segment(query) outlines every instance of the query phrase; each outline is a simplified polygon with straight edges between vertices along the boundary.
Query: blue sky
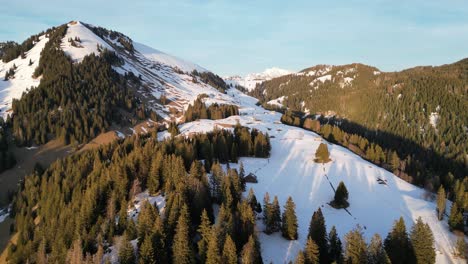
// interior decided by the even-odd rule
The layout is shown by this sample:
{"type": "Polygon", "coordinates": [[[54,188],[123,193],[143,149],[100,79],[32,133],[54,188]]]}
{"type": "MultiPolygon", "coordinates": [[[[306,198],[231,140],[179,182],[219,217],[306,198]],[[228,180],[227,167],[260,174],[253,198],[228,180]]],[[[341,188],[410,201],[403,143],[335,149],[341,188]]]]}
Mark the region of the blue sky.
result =
{"type": "Polygon", "coordinates": [[[385,71],[394,71],[418,65],[437,65],[454,62],[468,56],[468,0],[348,0],[294,1],[216,0],[174,1],[82,0],[78,1],[48,0],[35,1],[13,0],[0,3],[0,40],[22,41],[29,36],[52,26],[62,24],[71,20],[79,20],[122,32],[138,42],[194,62],[221,75],[243,74],[260,71],[273,66],[294,70],[299,70],[317,64],[341,64],[359,62],[375,66],[385,71]]]}

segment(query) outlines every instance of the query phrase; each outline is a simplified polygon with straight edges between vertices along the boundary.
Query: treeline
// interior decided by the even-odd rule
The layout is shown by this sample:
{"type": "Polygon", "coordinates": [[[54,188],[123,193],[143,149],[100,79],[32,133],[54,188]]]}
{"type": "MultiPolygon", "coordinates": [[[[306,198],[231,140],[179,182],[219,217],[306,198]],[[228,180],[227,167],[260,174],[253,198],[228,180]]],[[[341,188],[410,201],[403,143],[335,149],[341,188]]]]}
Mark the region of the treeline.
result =
{"type": "Polygon", "coordinates": [[[49,33],[49,40],[41,54],[41,58],[34,74],[36,76],[42,76],[39,86],[22,95],[21,99],[13,101],[13,134],[18,145],[43,144],[54,137],[62,139],[65,144],[76,142],[80,143],[85,142],[103,132],[110,126],[113,121],[118,122],[122,120],[118,109],[131,111],[136,108],[137,102],[127,86],[127,77],[123,77],[112,69],[112,65],[120,63],[120,59],[112,52],[105,50],[98,56],[93,54],[86,56],[81,63],[73,63],[60,48],[62,39],[66,32],[67,25],[63,25],[49,33]]]}
{"type": "Polygon", "coordinates": [[[114,31],[99,27],[94,26],[80,22],[94,33],[106,41],[109,39],[118,42],[125,49],[129,52],[134,52],[135,48],[134,50],[133,42],[129,37],[119,32],[114,31]]]}
{"type": "MultiPolygon", "coordinates": [[[[22,183],[18,194],[13,202],[13,213],[15,224],[11,229],[19,234],[17,244],[9,248],[8,263],[74,263],[85,259],[93,263],[100,263],[105,252],[109,252],[111,244],[118,248],[120,263],[135,263],[136,256],[128,242],[138,238],[138,259],[143,263],[187,263],[204,262],[213,257],[232,260],[243,259],[249,263],[261,263],[260,246],[254,231],[255,215],[250,205],[241,198],[245,187],[244,170],[224,169],[219,163],[230,151],[220,152],[217,145],[225,139],[237,141],[235,132],[215,131],[209,134],[197,135],[192,138],[174,137],[169,140],[158,142],[156,133],[140,137],[134,137],[57,161],[44,171],[39,168],[22,183]],[[128,216],[127,210],[133,206],[133,197],[146,188],[151,195],[163,195],[166,202],[163,216],[154,205],[143,203],[136,222],[128,216]],[[221,206],[214,225],[212,207],[213,201],[221,206]],[[120,245],[114,245],[114,238],[122,238],[120,245]],[[212,165],[206,165],[212,159],[212,165]],[[206,172],[211,172],[210,178],[206,172]]],[[[236,131],[242,137],[246,128],[239,127],[236,131]]],[[[240,147],[237,152],[242,155],[250,150],[240,147]]]]}
{"type": "Polygon", "coordinates": [[[2,45],[0,53],[1,60],[6,63],[13,60],[17,58],[21,55],[22,59],[26,57],[26,52],[33,48],[34,44],[38,42],[40,36],[45,33],[43,31],[42,33],[35,35],[32,36],[27,39],[21,44],[19,44],[13,41],[8,41],[4,43],[2,43],[2,45]]]}
{"type": "Polygon", "coordinates": [[[235,115],[239,115],[239,111],[237,106],[233,105],[228,105],[224,104],[218,105],[217,103],[211,104],[208,108],[200,96],[194,101],[193,105],[190,104],[184,114],[185,122],[191,122],[200,119],[210,119],[214,120],[227,118],[227,117],[235,115]]]}
{"type": "MultiPolygon", "coordinates": [[[[453,64],[436,67],[420,67],[394,73],[379,73],[375,68],[359,64],[309,69],[316,72],[324,71],[317,75],[308,75],[308,69],[299,74],[281,77],[263,83],[250,93],[260,99],[260,104],[285,95],[283,105],[293,112],[303,113],[307,111],[312,115],[329,116],[319,119],[321,123],[335,125],[349,135],[355,134],[384,149],[395,151],[405,165],[403,178],[410,179],[414,183],[435,192],[441,184],[452,192],[456,179],[462,179],[468,175],[468,137],[463,120],[468,120],[468,99],[468,91],[465,86],[468,80],[468,74],[466,70],[468,59],[453,64]],[[314,81],[318,76],[330,74],[330,81],[314,81]],[[344,78],[352,78],[350,82],[344,84],[344,78]]],[[[361,149],[365,156],[367,149],[361,149]]],[[[370,155],[379,157],[379,153],[370,155]]]]}
{"type": "MultiPolygon", "coordinates": [[[[227,85],[221,77],[213,73],[208,71],[200,72],[196,70],[193,70],[191,74],[200,78],[202,82],[203,82],[215,88],[219,91],[225,94],[228,87],[227,85]]],[[[193,80],[196,81],[196,79],[193,80]]]]}

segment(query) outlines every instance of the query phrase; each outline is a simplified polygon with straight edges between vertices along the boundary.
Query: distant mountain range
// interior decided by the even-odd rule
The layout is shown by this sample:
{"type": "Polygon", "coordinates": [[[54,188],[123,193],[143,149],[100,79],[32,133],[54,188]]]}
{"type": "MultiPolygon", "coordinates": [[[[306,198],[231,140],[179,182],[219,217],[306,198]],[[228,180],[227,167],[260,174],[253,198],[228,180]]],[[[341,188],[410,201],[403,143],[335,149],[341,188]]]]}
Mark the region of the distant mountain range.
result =
{"type": "Polygon", "coordinates": [[[287,70],[274,67],[265,70],[260,73],[254,73],[248,74],[244,77],[238,76],[233,76],[225,77],[224,79],[227,84],[234,87],[238,85],[243,87],[249,91],[253,90],[256,86],[256,85],[268,80],[269,80],[286,75],[293,73],[292,71],[287,70]]]}

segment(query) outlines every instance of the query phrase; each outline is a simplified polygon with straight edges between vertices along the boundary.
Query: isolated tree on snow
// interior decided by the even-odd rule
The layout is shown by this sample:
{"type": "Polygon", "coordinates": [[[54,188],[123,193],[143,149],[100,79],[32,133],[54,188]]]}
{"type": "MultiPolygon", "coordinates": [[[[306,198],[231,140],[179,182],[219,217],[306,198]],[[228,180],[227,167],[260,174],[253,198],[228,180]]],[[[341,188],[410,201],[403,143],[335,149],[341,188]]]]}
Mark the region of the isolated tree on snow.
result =
{"type": "Polygon", "coordinates": [[[344,207],[345,208],[349,206],[348,199],[349,194],[347,189],[344,183],[341,181],[338,186],[335,193],[334,198],[333,205],[336,207],[340,208],[344,207]]]}
{"type": "Polygon", "coordinates": [[[282,233],[283,237],[289,240],[296,240],[298,237],[297,229],[298,229],[297,217],[295,211],[295,204],[292,199],[293,198],[289,196],[284,207],[284,209],[282,219],[282,233]]]}
{"type": "Polygon", "coordinates": [[[435,263],[435,259],[436,255],[434,245],[434,238],[431,230],[428,224],[422,221],[421,217],[419,217],[416,222],[413,226],[410,235],[411,242],[414,253],[417,263],[426,263],[428,264],[435,263]]]}
{"type": "Polygon", "coordinates": [[[437,195],[437,207],[438,219],[441,220],[442,220],[445,213],[446,203],[446,196],[444,187],[441,185],[439,188],[437,195]]]}
{"type": "Polygon", "coordinates": [[[329,153],[327,145],[323,143],[320,143],[320,144],[316,151],[315,156],[315,161],[321,163],[326,163],[330,161],[330,153],[329,153]]]}

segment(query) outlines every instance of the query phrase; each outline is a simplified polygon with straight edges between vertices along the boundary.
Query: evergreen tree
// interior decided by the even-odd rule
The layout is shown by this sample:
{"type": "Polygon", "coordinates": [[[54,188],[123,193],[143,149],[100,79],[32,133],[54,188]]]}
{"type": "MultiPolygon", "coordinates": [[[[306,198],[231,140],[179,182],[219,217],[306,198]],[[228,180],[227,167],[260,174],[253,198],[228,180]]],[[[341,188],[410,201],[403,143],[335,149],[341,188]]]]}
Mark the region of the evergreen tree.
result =
{"type": "Polygon", "coordinates": [[[323,263],[321,262],[320,261],[320,251],[318,245],[309,237],[307,240],[306,245],[304,251],[304,255],[305,263],[308,264],[314,264],[323,263]]]}
{"type": "Polygon", "coordinates": [[[339,263],[343,263],[342,243],[337,233],[335,226],[333,226],[330,231],[329,236],[328,234],[329,242],[329,252],[330,260],[333,264],[333,262],[339,263]]]}
{"type": "Polygon", "coordinates": [[[406,229],[405,222],[401,216],[400,219],[395,222],[392,229],[389,233],[384,242],[384,246],[388,256],[392,263],[412,263],[413,259],[412,249],[411,245],[406,229]]]}
{"type": "Polygon", "coordinates": [[[132,264],[136,263],[136,259],[134,249],[128,238],[128,237],[125,233],[121,239],[121,243],[119,249],[119,263],[122,264],[132,264]]]}
{"type": "Polygon", "coordinates": [[[421,217],[419,217],[414,225],[413,225],[410,236],[412,246],[417,263],[429,263],[427,264],[435,263],[435,259],[436,255],[434,245],[434,238],[432,232],[430,228],[427,224],[422,221],[421,217]]]}
{"type": "Polygon", "coordinates": [[[198,251],[202,262],[206,262],[206,257],[208,245],[211,237],[211,224],[207,213],[204,209],[201,216],[201,222],[199,227],[197,231],[198,231],[201,237],[197,244],[198,244],[198,251]]]}
{"type": "Polygon", "coordinates": [[[266,223],[266,233],[268,234],[279,231],[281,227],[281,215],[280,208],[277,196],[275,196],[273,202],[270,206],[268,217],[266,223]]]}
{"type": "Polygon", "coordinates": [[[208,244],[207,252],[206,257],[206,264],[216,264],[221,263],[221,256],[219,250],[218,238],[216,233],[214,229],[213,228],[210,240],[208,244]]]}
{"type": "Polygon", "coordinates": [[[451,230],[459,230],[463,231],[464,224],[463,223],[463,216],[461,211],[459,210],[457,202],[454,202],[452,205],[448,222],[449,226],[451,230]]]}
{"type": "Polygon", "coordinates": [[[254,235],[250,236],[248,242],[244,245],[242,250],[241,253],[240,263],[243,264],[259,264],[263,263],[260,252],[260,246],[258,242],[254,237],[254,235]]]}
{"type": "Polygon", "coordinates": [[[368,264],[391,264],[390,260],[383,246],[383,242],[381,237],[377,234],[374,234],[369,245],[367,250],[368,256],[368,264]]]}
{"type": "Polygon", "coordinates": [[[328,253],[329,251],[328,246],[326,226],[324,217],[320,208],[319,209],[313,213],[309,227],[308,237],[310,237],[317,245],[319,249],[320,253],[320,263],[328,263],[328,253]]]}
{"type": "Polygon", "coordinates": [[[188,209],[187,205],[183,204],[177,224],[176,231],[172,247],[172,253],[173,263],[187,264],[194,263],[194,256],[191,247],[191,240],[189,234],[189,222],[190,224],[188,209]]]}
{"type": "Polygon", "coordinates": [[[266,192],[263,199],[263,220],[265,225],[268,229],[268,224],[271,218],[271,209],[272,205],[270,201],[270,197],[268,192],[266,192]]]}
{"type": "Polygon", "coordinates": [[[466,259],[467,257],[466,251],[467,247],[467,244],[464,238],[464,236],[462,236],[457,239],[456,248],[456,250],[457,256],[463,259],[466,259]]]}
{"type": "Polygon", "coordinates": [[[345,250],[344,248],[346,263],[355,264],[367,263],[367,246],[365,240],[363,236],[361,227],[359,225],[345,235],[345,250]]]}
{"type": "Polygon", "coordinates": [[[298,227],[297,218],[295,211],[295,204],[293,201],[291,196],[289,196],[285,205],[284,208],[282,219],[282,236],[287,239],[290,240],[296,240],[298,237],[298,233],[297,231],[298,227]]]}
{"type": "Polygon", "coordinates": [[[446,201],[446,196],[444,187],[441,185],[439,188],[437,195],[437,207],[438,219],[441,220],[442,220],[445,213],[446,201]]]}
{"type": "Polygon", "coordinates": [[[225,241],[223,249],[221,262],[225,264],[237,264],[237,258],[236,247],[234,242],[231,238],[231,236],[227,235],[225,241]]]}
{"type": "Polygon", "coordinates": [[[145,236],[144,240],[139,249],[139,263],[142,264],[151,264],[156,263],[156,259],[155,252],[153,246],[153,241],[151,236],[145,236]]]}
{"type": "Polygon", "coordinates": [[[294,262],[294,264],[305,264],[306,262],[304,254],[305,253],[301,250],[299,250],[299,251],[294,262]]]}
{"type": "Polygon", "coordinates": [[[345,208],[349,206],[348,199],[348,193],[347,189],[345,185],[341,180],[336,190],[332,204],[335,208],[345,208]]]}
{"type": "Polygon", "coordinates": [[[329,153],[327,145],[323,143],[320,143],[320,144],[316,151],[315,156],[315,161],[319,163],[326,163],[330,161],[330,153],[329,153]]]}

